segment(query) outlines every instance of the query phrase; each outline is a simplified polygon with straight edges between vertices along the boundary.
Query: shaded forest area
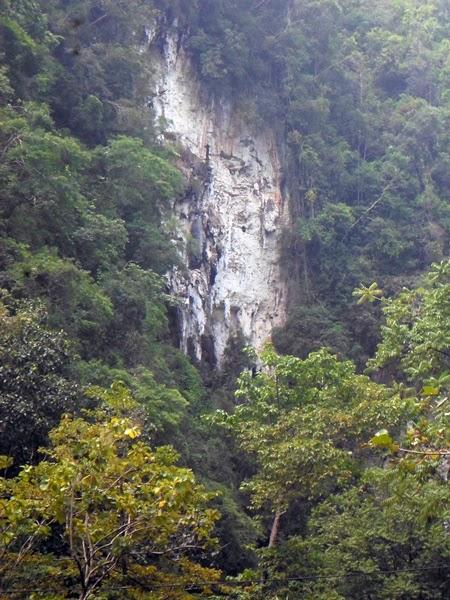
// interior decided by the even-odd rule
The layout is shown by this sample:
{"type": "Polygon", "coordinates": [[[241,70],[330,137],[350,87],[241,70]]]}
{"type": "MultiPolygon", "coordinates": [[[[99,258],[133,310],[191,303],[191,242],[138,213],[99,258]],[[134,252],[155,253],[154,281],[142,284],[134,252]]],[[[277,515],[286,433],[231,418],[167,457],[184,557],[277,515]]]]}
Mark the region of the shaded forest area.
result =
{"type": "Polygon", "coordinates": [[[219,598],[397,599],[450,597],[449,393],[450,383],[450,265],[448,257],[450,218],[450,9],[446,0],[342,0],[0,0],[0,469],[0,598],[158,599],[219,598]],[[222,370],[211,373],[174,348],[171,315],[176,302],[165,287],[164,274],[180,261],[171,206],[189,187],[177,165],[177,147],[162,144],[151,116],[152,66],[145,51],[146,28],[178,32],[209,95],[228,98],[253,127],[275,122],[284,154],[284,186],[290,197],[293,225],[284,237],[283,266],[292,283],[288,322],[258,359],[241,338],[231,339],[222,370]],[[247,369],[259,361],[265,366],[257,373],[247,369]]]}
{"type": "Polygon", "coordinates": [[[189,4],[193,13],[188,15],[184,3],[172,10],[189,32],[187,41],[202,78],[216,95],[230,94],[248,121],[277,123],[287,148],[284,167],[285,185],[290,194],[295,225],[286,235],[283,262],[289,276],[298,282],[292,293],[289,325],[275,336],[280,350],[304,357],[312,349],[326,345],[362,364],[373,354],[378,338],[378,319],[365,311],[356,320],[350,300],[352,289],[361,283],[376,280],[392,294],[407,286],[433,262],[448,255],[449,211],[449,6],[445,1],[419,2],[403,0],[392,2],[331,1],[277,2],[199,1],[189,4]]]}

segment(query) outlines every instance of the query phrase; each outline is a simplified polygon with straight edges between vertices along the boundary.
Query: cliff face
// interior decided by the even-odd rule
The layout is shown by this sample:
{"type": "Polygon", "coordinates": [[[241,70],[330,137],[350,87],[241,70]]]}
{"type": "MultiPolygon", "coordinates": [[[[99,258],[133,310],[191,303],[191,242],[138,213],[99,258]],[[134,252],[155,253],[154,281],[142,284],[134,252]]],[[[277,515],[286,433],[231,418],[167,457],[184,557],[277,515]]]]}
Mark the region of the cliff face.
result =
{"type": "Polygon", "coordinates": [[[158,54],[156,79],[157,83],[153,104],[157,117],[164,125],[164,135],[181,145],[182,165],[193,183],[191,192],[174,207],[187,248],[184,258],[186,269],[178,269],[168,275],[172,291],[180,300],[179,311],[180,342],[183,349],[197,359],[220,363],[229,336],[240,330],[258,350],[270,337],[272,328],[284,323],[286,312],[286,285],[279,265],[279,242],[288,218],[288,206],[281,189],[280,166],[274,132],[268,130],[254,133],[241,120],[228,104],[207,101],[189,60],[175,38],[168,36],[158,54]]]}

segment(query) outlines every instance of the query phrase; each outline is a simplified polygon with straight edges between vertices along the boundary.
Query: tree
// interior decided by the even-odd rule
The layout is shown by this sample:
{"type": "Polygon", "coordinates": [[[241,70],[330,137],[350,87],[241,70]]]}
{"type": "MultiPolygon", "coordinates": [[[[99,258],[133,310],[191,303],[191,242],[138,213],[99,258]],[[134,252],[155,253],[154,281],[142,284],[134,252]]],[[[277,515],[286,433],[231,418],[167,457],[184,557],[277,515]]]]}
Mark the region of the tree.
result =
{"type": "MultiPolygon", "coordinates": [[[[448,373],[450,273],[450,261],[435,264],[416,290],[404,289],[397,297],[381,299],[386,320],[376,356],[370,361],[371,369],[381,370],[381,377],[389,381],[390,391],[386,388],[383,402],[379,404],[372,392],[373,403],[362,417],[355,404],[359,395],[353,393],[346,407],[353,413],[346,421],[351,445],[361,437],[357,430],[352,430],[352,420],[359,424],[371,450],[357,475],[346,489],[326,490],[312,511],[303,531],[295,531],[279,548],[263,553],[260,567],[268,576],[268,581],[258,592],[261,598],[275,598],[286,595],[311,599],[372,599],[447,598],[450,587],[447,565],[450,549],[448,526],[449,504],[448,483],[450,471],[450,451],[448,399],[450,377],[448,373]],[[381,430],[370,439],[371,408],[385,416],[389,428],[381,430]],[[400,415],[395,425],[396,411],[402,402],[413,409],[400,415]]],[[[329,428],[327,410],[333,410],[336,419],[345,417],[336,404],[336,392],[322,405],[322,393],[315,396],[316,423],[329,428]]],[[[287,452],[279,462],[271,445],[272,477],[282,473],[283,465],[292,466],[291,457],[287,452]]],[[[369,302],[383,294],[375,285],[358,289],[356,296],[369,302]]],[[[267,428],[260,427],[255,435],[254,423],[250,421],[250,434],[240,422],[238,432],[245,440],[263,436],[267,428]]],[[[295,448],[295,431],[292,427],[283,437],[285,444],[295,448]]],[[[317,452],[318,466],[312,461],[314,470],[322,471],[323,457],[317,452]]],[[[346,379],[341,371],[338,393],[346,379]]],[[[257,457],[264,456],[264,450],[255,449],[257,457]]],[[[303,433],[311,440],[311,429],[303,433]]],[[[290,390],[296,384],[291,375],[290,390]]],[[[347,431],[339,439],[345,443],[347,431]]],[[[370,382],[373,391],[379,385],[370,382]]]]}
{"type": "Polygon", "coordinates": [[[35,587],[43,589],[36,597],[49,597],[46,593],[59,593],[61,597],[75,597],[85,600],[109,587],[123,589],[121,597],[134,597],[138,590],[152,592],[151,598],[179,597],[171,594],[170,583],[182,584],[186,581],[215,580],[217,572],[200,566],[186,558],[187,554],[201,556],[202,549],[208,544],[217,513],[205,506],[211,497],[196,481],[191,470],[176,466],[177,454],[169,447],[161,447],[154,450],[139,440],[140,426],[125,415],[134,405],[125,387],[116,385],[104,396],[110,404],[85,419],[66,416],[50,434],[51,446],[43,451],[44,459],[36,466],[24,466],[15,479],[0,479],[0,552],[3,558],[0,573],[1,587],[10,591],[24,586],[30,567],[36,574],[35,587]],[[44,583],[50,575],[53,589],[47,589],[44,583]],[[158,592],[158,584],[167,584],[169,589],[158,592]],[[45,551],[49,544],[54,548],[52,555],[45,551]]]}
{"type": "Polygon", "coordinates": [[[48,431],[55,426],[63,412],[74,410],[79,393],[76,386],[69,378],[71,355],[70,345],[63,332],[49,329],[46,322],[47,316],[42,306],[29,303],[20,304],[13,309],[0,302],[0,453],[12,456],[18,464],[35,459],[37,448],[46,443],[48,431]]]}
{"type": "Polygon", "coordinates": [[[15,294],[33,298],[38,298],[47,303],[50,324],[55,328],[63,329],[73,340],[77,340],[83,353],[88,356],[93,354],[98,348],[113,318],[113,309],[111,300],[101,288],[86,271],[80,269],[73,260],[60,258],[55,251],[44,249],[33,254],[22,250],[21,261],[19,257],[8,272],[9,286],[15,294]]]}
{"type": "MultiPolygon", "coordinates": [[[[411,598],[446,598],[450,588],[447,566],[450,549],[448,530],[449,501],[448,486],[450,450],[448,401],[449,385],[448,362],[450,342],[449,328],[450,260],[435,264],[416,290],[405,289],[395,298],[381,298],[386,321],[382,329],[382,338],[374,359],[369,362],[372,370],[379,370],[398,394],[415,402],[418,411],[405,424],[400,433],[391,426],[378,432],[370,441],[374,454],[382,455],[385,468],[367,468],[357,484],[343,493],[327,499],[313,510],[304,538],[292,537],[279,557],[268,557],[268,568],[282,568],[285,578],[303,571],[316,581],[292,584],[290,590],[307,598],[392,598],[405,600],[411,598]]],[[[368,301],[382,294],[375,285],[358,289],[357,296],[368,301]]],[[[391,396],[387,396],[385,410],[390,410],[391,396]]],[[[282,593],[282,586],[277,586],[277,593],[282,593]]]]}
{"type": "Polygon", "coordinates": [[[169,299],[163,292],[163,279],[152,271],[143,269],[135,263],[127,263],[122,270],[112,270],[102,275],[101,284],[103,289],[108,295],[112,302],[114,309],[114,321],[106,337],[104,352],[107,356],[114,357],[120,356],[126,365],[135,367],[140,364],[148,364],[157,349],[155,342],[163,337],[167,331],[167,316],[164,301],[169,299]]]}
{"type": "Polygon", "coordinates": [[[241,375],[236,395],[241,403],[230,416],[220,412],[217,419],[230,429],[236,438],[238,445],[256,460],[256,473],[244,486],[252,494],[252,507],[261,512],[275,514],[268,546],[273,546],[278,536],[281,517],[296,500],[311,501],[331,493],[352,482],[362,465],[362,460],[367,451],[362,446],[381,423],[395,424],[417,411],[415,403],[391,393],[383,386],[375,383],[365,376],[356,374],[353,365],[349,361],[341,362],[325,349],[312,353],[304,360],[289,356],[278,356],[270,346],[262,355],[262,370],[254,377],[248,372],[241,375]]]}
{"type": "Polygon", "coordinates": [[[303,581],[267,583],[264,597],[272,598],[289,595],[310,600],[365,600],[376,599],[403,600],[429,598],[438,600],[449,596],[450,580],[447,567],[450,551],[448,528],[448,517],[450,506],[447,483],[435,478],[422,480],[414,473],[388,469],[373,468],[366,471],[358,484],[341,494],[331,496],[313,510],[304,537],[294,536],[290,538],[277,556],[267,557],[264,564],[270,575],[281,580],[304,577],[303,581]]]}
{"type": "Polygon", "coordinates": [[[450,260],[434,264],[420,286],[412,290],[405,289],[395,298],[384,301],[385,324],[382,328],[382,340],[373,359],[369,362],[370,370],[380,370],[383,375],[395,380],[398,389],[417,395],[420,401],[421,409],[416,419],[408,424],[405,435],[396,443],[388,431],[381,431],[372,440],[374,447],[386,448],[412,468],[426,462],[430,468],[437,468],[450,454],[450,438],[448,430],[448,396],[450,389],[450,325],[448,317],[450,313],[450,260]]]}
{"type": "Polygon", "coordinates": [[[413,290],[405,289],[396,297],[385,301],[383,310],[386,322],[382,327],[382,339],[374,359],[369,362],[371,369],[382,369],[396,363],[399,377],[407,377],[409,382],[418,385],[431,381],[445,373],[449,367],[450,353],[450,325],[448,318],[450,307],[450,259],[432,265],[430,272],[424,277],[422,285],[413,290]]]}

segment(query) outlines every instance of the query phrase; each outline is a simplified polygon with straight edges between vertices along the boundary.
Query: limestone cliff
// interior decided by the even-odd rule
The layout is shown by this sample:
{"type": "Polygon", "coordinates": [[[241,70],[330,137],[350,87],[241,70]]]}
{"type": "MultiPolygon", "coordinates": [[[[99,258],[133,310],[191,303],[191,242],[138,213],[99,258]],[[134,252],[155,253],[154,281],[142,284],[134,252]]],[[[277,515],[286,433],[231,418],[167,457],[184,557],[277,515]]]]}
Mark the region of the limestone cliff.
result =
{"type": "Polygon", "coordinates": [[[179,299],[179,324],[182,349],[198,359],[208,359],[220,363],[229,336],[240,329],[252,345],[259,349],[270,337],[272,328],[284,323],[286,311],[286,286],[280,266],[279,253],[280,240],[289,212],[281,187],[281,174],[275,132],[270,130],[254,132],[241,120],[228,102],[207,99],[186,53],[175,37],[167,36],[156,52],[156,92],[153,98],[153,106],[158,120],[164,124],[164,135],[180,144],[184,169],[195,183],[188,195],[174,207],[181,224],[180,229],[187,248],[183,259],[187,269],[178,269],[168,275],[172,291],[179,299]]]}

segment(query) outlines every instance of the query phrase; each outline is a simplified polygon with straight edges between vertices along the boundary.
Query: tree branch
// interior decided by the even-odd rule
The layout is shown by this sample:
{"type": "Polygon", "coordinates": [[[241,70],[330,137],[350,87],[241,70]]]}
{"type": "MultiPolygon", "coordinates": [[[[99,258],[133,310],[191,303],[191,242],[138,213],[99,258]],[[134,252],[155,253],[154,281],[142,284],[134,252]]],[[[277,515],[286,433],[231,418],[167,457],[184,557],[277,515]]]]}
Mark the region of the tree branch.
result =
{"type": "Polygon", "coordinates": [[[369,207],[351,226],[347,232],[344,239],[346,239],[354,228],[358,225],[361,220],[362,220],[383,200],[386,193],[394,184],[394,180],[391,180],[385,187],[382,191],[381,195],[372,203],[369,207]]]}

